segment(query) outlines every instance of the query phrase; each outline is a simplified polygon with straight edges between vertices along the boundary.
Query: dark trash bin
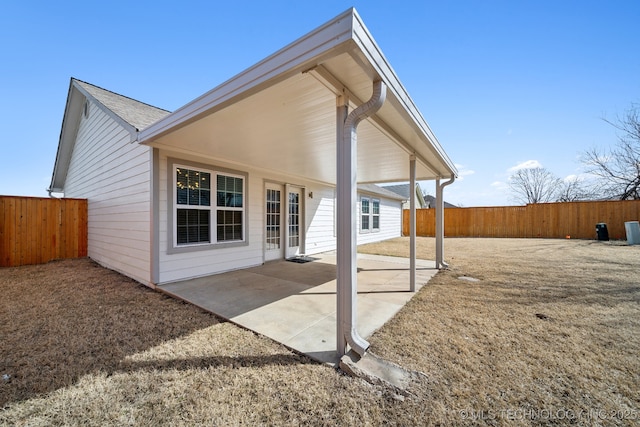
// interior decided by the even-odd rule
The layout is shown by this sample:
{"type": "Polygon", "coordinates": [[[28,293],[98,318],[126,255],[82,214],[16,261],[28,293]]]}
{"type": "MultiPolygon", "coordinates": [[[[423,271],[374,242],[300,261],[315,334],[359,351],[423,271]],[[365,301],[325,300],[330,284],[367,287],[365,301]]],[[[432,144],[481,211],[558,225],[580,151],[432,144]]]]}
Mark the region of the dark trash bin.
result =
{"type": "Polygon", "coordinates": [[[606,223],[597,223],[596,226],[597,240],[602,241],[608,241],[609,239],[608,231],[606,223]]]}

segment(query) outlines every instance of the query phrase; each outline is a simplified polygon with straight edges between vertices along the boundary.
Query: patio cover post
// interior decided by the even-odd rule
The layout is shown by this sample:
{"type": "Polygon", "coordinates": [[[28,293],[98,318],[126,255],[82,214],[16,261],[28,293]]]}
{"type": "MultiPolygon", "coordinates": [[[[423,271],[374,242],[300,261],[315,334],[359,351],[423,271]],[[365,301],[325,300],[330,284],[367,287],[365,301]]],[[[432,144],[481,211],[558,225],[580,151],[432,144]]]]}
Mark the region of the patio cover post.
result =
{"type": "Polygon", "coordinates": [[[416,287],[416,157],[412,154],[410,157],[410,291],[415,293],[416,287]]]}
{"type": "Polygon", "coordinates": [[[337,117],[337,189],[337,314],[337,351],[339,358],[346,354],[348,345],[362,357],[369,347],[369,343],[359,335],[356,329],[357,315],[357,225],[356,217],[357,207],[357,134],[356,129],[359,122],[365,119],[379,110],[386,98],[386,85],[380,80],[373,82],[373,93],[371,99],[354,110],[347,116],[348,102],[343,96],[338,96],[337,117]]]}
{"type": "Polygon", "coordinates": [[[444,261],[444,203],[443,190],[445,186],[452,184],[455,180],[455,176],[451,176],[449,180],[441,184],[440,179],[436,179],[436,269],[445,268],[449,266],[444,261]]]}

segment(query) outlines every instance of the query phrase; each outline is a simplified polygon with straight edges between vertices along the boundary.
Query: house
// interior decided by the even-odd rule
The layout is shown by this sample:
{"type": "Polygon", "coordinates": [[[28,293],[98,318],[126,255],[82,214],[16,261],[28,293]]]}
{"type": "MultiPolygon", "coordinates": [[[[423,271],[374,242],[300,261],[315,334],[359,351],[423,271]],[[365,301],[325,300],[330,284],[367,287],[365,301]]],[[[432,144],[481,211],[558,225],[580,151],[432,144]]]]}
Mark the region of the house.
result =
{"type": "MultiPolygon", "coordinates": [[[[419,183],[416,183],[415,189],[416,203],[416,208],[421,209],[436,208],[436,197],[424,193],[424,192],[419,183]]],[[[403,210],[410,209],[410,184],[395,184],[393,185],[383,185],[382,188],[394,192],[404,198],[402,206],[403,210]]],[[[444,208],[453,208],[458,207],[455,205],[444,201],[444,208]]]]}
{"type": "MultiPolygon", "coordinates": [[[[410,203],[409,203],[411,195],[410,188],[410,184],[396,184],[394,185],[384,185],[383,188],[387,190],[391,191],[403,197],[402,210],[410,209],[410,203]]],[[[420,209],[429,208],[430,206],[428,202],[425,199],[423,191],[419,183],[416,183],[415,188],[416,208],[420,209]]]]}
{"type": "MultiPolygon", "coordinates": [[[[431,195],[425,195],[424,198],[428,208],[435,207],[437,202],[437,198],[431,195]]],[[[443,200],[444,208],[457,208],[458,206],[453,204],[443,200]]]]}
{"type": "MultiPolygon", "coordinates": [[[[454,181],[457,171],[354,9],[349,10],[172,113],[75,79],[71,79],[50,191],[88,200],[89,256],[96,261],[150,286],[259,265],[267,261],[337,249],[338,299],[347,298],[338,315],[340,327],[350,330],[349,322],[355,318],[356,244],[401,236],[401,197],[369,184],[383,182],[449,179],[442,187],[454,181]]],[[[357,338],[338,332],[354,348],[362,350],[357,338]]]]}
{"type": "MultiPolygon", "coordinates": [[[[206,249],[216,249],[217,256],[225,246],[230,254],[249,250],[251,234],[265,233],[255,241],[255,246],[263,245],[264,260],[258,250],[253,253],[253,259],[245,260],[241,255],[236,263],[225,259],[208,269],[199,268],[198,272],[162,270],[158,280],[152,280],[149,274],[150,257],[151,173],[159,161],[151,157],[152,149],[136,143],[134,139],[141,129],[171,113],[82,81],[71,78],[53,182],[64,182],[51,187],[52,191],[64,192],[65,196],[87,198],[89,209],[89,256],[97,262],[150,286],[261,264],[265,261],[335,250],[334,202],[336,189],[330,186],[321,186],[298,179],[281,178],[276,174],[265,175],[252,169],[215,171],[212,165],[195,167],[191,157],[175,154],[182,166],[170,166],[177,176],[166,177],[176,188],[176,194],[164,194],[163,199],[175,199],[174,208],[159,208],[175,225],[171,236],[167,236],[160,251],[169,263],[174,256],[185,260],[189,251],[195,257],[208,256],[206,249]],[[223,228],[220,220],[212,215],[212,207],[217,205],[238,218],[234,223],[223,228]],[[254,231],[243,226],[243,216],[254,222],[264,221],[264,230],[254,231]],[[247,188],[246,182],[254,179],[264,182],[264,201],[260,189],[247,188]],[[246,213],[241,210],[248,195],[254,193],[257,197],[247,200],[246,213]],[[219,182],[224,179],[225,190],[222,203],[219,182]],[[193,207],[195,198],[198,204],[195,213],[193,207]],[[190,218],[194,214],[207,218],[190,218]],[[222,228],[213,229],[211,222],[222,228]],[[282,227],[286,220],[290,227],[282,227]]],[[[401,197],[373,184],[360,184],[358,192],[358,242],[365,243],[396,237],[401,233],[401,197]]],[[[172,228],[165,223],[162,228],[172,228]]]]}

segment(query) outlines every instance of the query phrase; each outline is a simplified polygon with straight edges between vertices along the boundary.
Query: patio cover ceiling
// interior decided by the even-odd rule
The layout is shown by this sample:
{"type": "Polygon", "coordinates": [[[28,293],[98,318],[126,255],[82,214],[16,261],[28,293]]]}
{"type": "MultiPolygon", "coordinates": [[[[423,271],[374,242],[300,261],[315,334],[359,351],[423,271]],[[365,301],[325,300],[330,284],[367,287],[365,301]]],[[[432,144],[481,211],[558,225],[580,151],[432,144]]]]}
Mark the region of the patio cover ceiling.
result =
{"type": "Polygon", "coordinates": [[[456,170],[354,9],[350,9],[341,15],[143,130],[138,134],[138,142],[156,147],[201,156],[209,159],[276,172],[329,184],[336,184],[336,109],[338,96],[347,96],[351,110],[371,98],[373,80],[382,80],[387,86],[387,101],[375,115],[361,123],[358,128],[358,183],[405,181],[409,179],[409,158],[415,154],[417,161],[417,180],[456,177],[456,170]]]}

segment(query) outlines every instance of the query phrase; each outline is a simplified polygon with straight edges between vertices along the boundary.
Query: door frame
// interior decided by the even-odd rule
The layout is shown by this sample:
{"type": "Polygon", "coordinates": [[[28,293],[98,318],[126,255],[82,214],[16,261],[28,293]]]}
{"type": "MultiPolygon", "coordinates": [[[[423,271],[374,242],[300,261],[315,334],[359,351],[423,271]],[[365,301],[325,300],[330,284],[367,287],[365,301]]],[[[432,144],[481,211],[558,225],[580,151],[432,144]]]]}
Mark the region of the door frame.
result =
{"type": "Polygon", "coordinates": [[[265,262],[283,259],[285,251],[284,246],[284,235],[283,231],[285,218],[284,213],[285,208],[284,203],[283,196],[286,190],[284,185],[279,183],[265,181],[262,202],[264,210],[263,215],[263,261],[265,262]],[[279,242],[280,246],[276,249],[268,249],[268,242],[267,244],[269,222],[268,217],[269,213],[267,207],[267,200],[268,190],[280,191],[279,209],[279,242]]]}
{"type": "Polygon", "coordinates": [[[285,200],[285,213],[286,217],[285,226],[285,241],[284,250],[285,258],[289,258],[304,254],[305,246],[304,244],[305,240],[305,220],[305,188],[302,186],[290,184],[285,184],[285,192],[284,196],[285,200]],[[293,247],[289,245],[290,239],[290,209],[291,205],[289,196],[291,192],[296,192],[299,194],[298,207],[298,229],[299,237],[298,246],[293,247]],[[294,252],[291,248],[297,248],[294,252]]]}
{"type": "Polygon", "coordinates": [[[305,202],[306,188],[300,185],[264,180],[262,203],[263,207],[263,261],[266,262],[284,259],[298,255],[304,254],[305,248],[306,233],[305,220],[306,206],[305,202]],[[267,240],[267,217],[266,198],[268,189],[276,190],[280,191],[280,244],[279,254],[275,256],[275,251],[271,252],[268,257],[267,240]],[[289,230],[289,212],[290,206],[289,195],[290,191],[295,191],[299,193],[299,224],[299,245],[294,253],[292,253],[289,244],[289,239],[290,235],[289,230]]]}

